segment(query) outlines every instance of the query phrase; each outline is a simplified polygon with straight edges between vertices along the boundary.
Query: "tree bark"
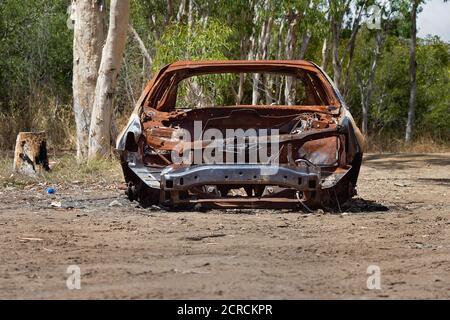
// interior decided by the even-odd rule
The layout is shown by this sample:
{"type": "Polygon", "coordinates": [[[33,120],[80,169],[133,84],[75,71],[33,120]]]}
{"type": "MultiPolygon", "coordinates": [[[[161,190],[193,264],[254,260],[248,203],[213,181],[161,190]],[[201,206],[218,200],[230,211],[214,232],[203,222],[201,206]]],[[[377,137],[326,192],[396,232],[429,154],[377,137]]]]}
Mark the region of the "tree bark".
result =
{"type": "Polygon", "coordinates": [[[72,3],[72,18],[75,22],[74,27],[73,56],[73,107],[74,111],[77,137],[77,157],[79,161],[83,161],[87,159],[88,155],[89,141],[89,130],[99,67],[102,53],[102,49],[105,39],[105,8],[101,1],[83,0],[74,0],[72,3]]]}
{"type": "Polygon", "coordinates": [[[239,86],[237,95],[236,104],[239,105],[242,103],[242,100],[244,96],[244,87],[245,75],[244,73],[240,73],[239,78],[239,86]]]}
{"type": "Polygon", "coordinates": [[[341,22],[336,20],[334,17],[332,20],[332,53],[333,75],[333,79],[336,86],[340,89],[341,75],[342,67],[341,62],[339,56],[339,49],[341,22]]]}
{"type": "Polygon", "coordinates": [[[326,36],[323,42],[322,51],[322,59],[321,68],[325,71],[328,65],[329,53],[329,42],[327,37],[326,36]]]}
{"type": "Polygon", "coordinates": [[[356,71],[356,76],[361,95],[362,117],[362,121],[361,128],[363,135],[368,136],[368,131],[369,111],[370,104],[377,67],[379,59],[381,53],[381,49],[383,42],[383,37],[382,30],[378,30],[376,37],[376,45],[374,54],[369,71],[368,79],[365,83],[362,79],[359,71],[356,71]]]}
{"type": "MultiPolygon", "coordinates": [[[[252,34],[250,38],[250,48],[248,56],[248,60],[259,60],[259,49],[257,45],[257,33],[258,25],[260,21],[260,12],[257,1],[255,1],[253,9],[254,13],[253,14],[253,19],[252,34]]],[[[259,77],[256,73],[252,75],[252,104],[257,105],[259,98],[259,77]]]]}
{"type": "Polygon", "coordinates": [[[125,55],[124,59],[124,63],[125,78],[124,76],[125,87],[127,94],[128,97],[131,105],[134,106],[136,105],[136,101],[134,97],[134,91],[130,81],[129,76],[127,60],[126,55],[125,55]]]}
{"type": "MultiPolygon", "coordinates": [[[[286,37],[286,41],[285,56],[287,60],[292,60],[294,57],[294,50],[296,45],[297,39],[295,29],[297,25],[298,21],[297,16],[290,11],[288,19],[288,28],[286,37]]],[[[285,93],[284,91],[285,97],[285,104],[289,105],[293,105],[295,102],[295,93],[292,89],[294,85],[294,76],[286,76],[285,93]]]]}
{"type": "MultiPolygon", "coordinates": [[[[368,1],[367,0],[361,5],[360,9],[355,18],[352,25],[352,31],[351,36],[349,42],[347,46],[347,52],[349,56],[345,69],[345,77],[341,85],[343,92],[344,98],[347,94],[348,90],[348,84],[350,76],[350,70],[353,60],[356,42],[357,36],[360,28],[360,24],[362,16],[362,14],[366,7],[368,1]]],[[[341,59],[341,66],[343,63],[345,58],[344,54],[341,59]]]]}
{"type": "Polygon", "coordinates": [[[350,0],[329,0],[330,12],[331,41],[332,47],[333,80],[336,86],[342,91],[342,65],[349,50],[353,46],[356,39],[356,35],[359,29],[359,20],[362,12],[362,8],[366,5],[367,0],[363,3],[359,12],[354,21],[352,35],[346,51],[340,59],[339,54],[339,49],[341,37],[342,26],[347,12],[352,1],[350,0]]]}
{"type": "MultiPolygon", "coordinates": [[[[271,37],[272,30],[273,24],[273,18],[269,17],[266,23],[265,31],[262,43],[261,54],[263,60],[267,60],[269,57],[269,53],[271,37]]],[[[265,74],[263,78],[263,83],[266,101],[266,104],[271,104],[273,100],[272,93],[272,88],[273,80],[270,75],[271,74],[265,74]]]]}
{"type": "Polygon", "coordinates": [[[369,107],[368,102],[364,95],[362,90],[361,89],[362,109],[362,128],[361,126],[362,134],[365,136],[369,135],[368,134],[368,121],[369,107]]]}
{"type": "Polygon", "coordinates": [[[405,143],[411,143],[413,135],[414,126],[415,118],[416,100],[417,90],[416,71],[417,67],[416,56],[417,34],[416,22],[417,16],[417,12],[420,0],[414,0],[411,12],[411,33],[410,58],[410,65],[409,69],[410,77],[410,93],[409,106],[408,117],[405,135],[405,143]]]}
{"type": "Polygon", "coordinates": [[[312,36],[310,31],[308,30],[303,34],[302,38],[302,42],[300,48],[299,59],[302,60],[304,59],[311,37],[312,36]]]}
{"type": "Polygon", "coordinates": [[[169,25],[172,19],[174,13],[173,2],[172,0],[167,0],[167,9],[165,19],[165,26],[169,25]]]}
{"type": "MultiPolygon", "coordinates": [[[[247,76],[243,73],[240,73],[239,78],[239,84],[236,102],[237,105],[240,105],[244,96],[244,90],[245,76],[247,76]]],[[[249,39],[245,38],[241,40],[240,50],[241,48],[241,59],[245,59],[245,51],[248,44],[248,40],[249,39]]]]}
{"type": "MultiPolygon", "coordinates": [[[[322,59],[321,68],[325,71],[327,70],[330,50],[329,46],[330,48],[329,41],[330,43],[329,35],[326,35],[323,42],[322,49],[321,54],[322,52],[322,59]]],[[[328,13],[327,22],[328,25],[331,29],[331,12],[328,13]]]]}
{"type": "MultiPolygon", "coordinates": [[[[268,45],[270,40],[270,36],[272,25],[272,17],[268,17],[263,23],[258,41],[256,57],[256,60],[262,59],[263,60],[268,58],[268,45]]],[[[260,99],[260,91],[259,93],[261,82],[262,84],[261,78],[262,78],[260,73],[255,73],[253,77],[253,85],[252,100],[252,104],[257,105],[260,99]]],[[[263,88],[264,90],[267,88],[263,88]]]]}
{"type": "Polygon", "coordinates": [[[110,154],[113,107],[114,89],[115,91],[117,77],[123,60],[123,53],[125,48],[128,22],[129,18],[129,8],[130,4],[129,0],[112,0],[110,10],[110,18],[108,34],[105,46],[103,50],[95,92],[95,97],[89,135],[89,160],[104,157],[110,154]]]}
{"type": "Polygon", "coordinates": [[[176,19],[177,23],[180,23],[182,19],[185,14],[186,8],[186,0],[181,0],[180,3],[179,8],[178,10],[176,19]]]}
{"type": "Polygon", "coordinates": [[[189,0],[188,11],[188,29],[191,30],[192,30],[192,28],[194,20],[194,5],[193,0],[189,0]]]}

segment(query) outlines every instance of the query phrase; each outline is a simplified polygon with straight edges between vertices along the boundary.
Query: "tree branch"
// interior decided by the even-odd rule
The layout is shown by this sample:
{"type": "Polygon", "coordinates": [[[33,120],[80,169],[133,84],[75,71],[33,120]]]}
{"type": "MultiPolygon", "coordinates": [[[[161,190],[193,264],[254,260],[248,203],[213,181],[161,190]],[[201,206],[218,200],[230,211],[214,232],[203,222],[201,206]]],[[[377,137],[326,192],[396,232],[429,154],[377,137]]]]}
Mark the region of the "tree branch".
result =
{"type": "Polygon", "coordinates": [[[130,23],[128,26],[129,31],[132,33],[133,37],[137,43],[139,47],[141,52],[145,59],[148,65],[150,70],[151,70],[153,63],[151,56],[146,48],[144,43],[137,32],[130,23]]]}

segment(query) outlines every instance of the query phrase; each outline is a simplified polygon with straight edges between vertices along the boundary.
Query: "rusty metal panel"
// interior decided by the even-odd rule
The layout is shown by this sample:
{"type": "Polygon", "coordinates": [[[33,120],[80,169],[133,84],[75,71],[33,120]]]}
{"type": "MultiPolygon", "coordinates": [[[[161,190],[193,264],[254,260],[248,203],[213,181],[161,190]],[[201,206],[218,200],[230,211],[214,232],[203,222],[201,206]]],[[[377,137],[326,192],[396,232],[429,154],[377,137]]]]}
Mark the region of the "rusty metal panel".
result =
{"type": "MultiPolygon", "coordinates": [[[[342,107],[345,103],[337,90],[320,68],[311,62],[299,60],[285,61],[242,61],[180,61],[164,67],[146,86],[137,107],[141,128],[141,136],[134,150],[121,150],[122,165],[129,188],[130,199],[136,199],[142,202],[161,203],[173,206],[198,204],[223,207],[235,206],[246,207],[264,206],[285,207],[297,206],[301,209],[337,205],[354,195],[362,157],[363,139],[348,110],[342,107]],[[306,90],[318,90],[313,94],[320,94],[327,103],[316,105],[248,105],[218,106],[187,110],[174,109],[176,96],[173,92],[181,81],[199,75],[230,73],[256,73],[303,75],[313,82],[306,90]],[[179,165],[173,157],[206,152],[213,143],[224,146],[232,145],[232,148],[217,148],[216,159],[220,154],[223,159],[237,159],[242,156],[240,166],[225,163],[211,164],[199,171],[198,164],[179,165]],[[247,153],[258,149],[261,141],[272,143],[276,139],[278,148],[275,153],[266,153],[272,159],[277,159],[278,172],[269,178],[258,173],[253,166],[263,164],[261,157],[247,158],[247,153]],[[251,134],[238,142],[225,137],[228,130],[255,130],[254,138],[251,134]],[[210,129],[222,137],[206,138],[202,134],[210,129]],[[195,123],[201,123],[199,138],[196,130],[195,123]],[[158,181],[149,180],[148,176],[158,176],[158,181]],[[272,130],[277,130],[277,134],[269,134],[272,130]],[[306,178],[314,172],[313,179],[306,178]],[[236,193],[231,190],[245,190],[236,193]],[[187,141],[183,135],[190,136],[187,141]],[[133,161],[128,160],[131,153],[133,161]],[[174,181],[174,172],[178,172],[174,181]]],[[[125,145],[127,131],[122,133],[121,145],[125,145]]]]}

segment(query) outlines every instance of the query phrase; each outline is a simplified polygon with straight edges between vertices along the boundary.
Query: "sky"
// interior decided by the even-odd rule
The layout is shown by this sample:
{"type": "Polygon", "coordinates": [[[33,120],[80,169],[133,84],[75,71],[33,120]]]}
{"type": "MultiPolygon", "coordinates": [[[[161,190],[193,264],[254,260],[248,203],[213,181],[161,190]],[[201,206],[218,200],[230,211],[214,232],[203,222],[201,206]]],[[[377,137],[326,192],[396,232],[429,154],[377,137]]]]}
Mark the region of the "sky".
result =
{"type": "Polygon", "coordinates": [[[428,0],[426,4],[423,6],[423,10],[418,15],[417,25],[418,29],[418,36],[422,38],[428,34],[437,35],[443,40],[450,43],[450,1],[446,2],[445,4],[443,0],[428,0]]]}

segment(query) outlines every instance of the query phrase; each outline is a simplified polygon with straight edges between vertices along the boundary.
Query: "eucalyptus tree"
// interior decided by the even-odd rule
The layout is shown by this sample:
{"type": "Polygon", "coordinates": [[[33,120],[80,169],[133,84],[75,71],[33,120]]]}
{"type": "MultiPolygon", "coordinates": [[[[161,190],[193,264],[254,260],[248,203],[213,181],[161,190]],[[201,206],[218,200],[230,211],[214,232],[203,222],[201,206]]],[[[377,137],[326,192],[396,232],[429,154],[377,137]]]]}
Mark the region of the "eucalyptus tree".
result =
{"type": "Polygon", "coordinates": [[[345,88],[353,58],[356,40],[361,24],[362,15],[370,0],[359,0],[355,1],[351,0],[329,0],[330,30],[332,60],[333,70],[333,78],[336,85],[345,92],[345,88]],[[342,35],[346,19],[351,20],[350,37],[344,50],[340,50],[342,35]],[[345,69],[345,78],[342,77],[343,65],[346,60],[347,62],[345,69]]]}
{"type": "Polygon", "coordinates": [[[411,4],[410,14],[411,24],[411,35],[409,64],[410,82],[410,93],[408,115],[405,134],[405,142],[410,143],[412,139],[415,119],[415,114],[417,99],[417,65],[416,58],[417,36],[417,14],[419,6],[423,1],[421,0],[413,0],[411,4]]]}
{"type": "Polygon", "coordinates": [[[106,35],[106,27],[105,22],[106,12],[106,8],[103,1],[94,2],[90,0],[74,0],[72,3],[70,19],[74,21],[73,49],[73,106],[75,117],[77,140],[77,157],[79,161],[87,160],[89,147],[89,131],[97,81],[98,73],[102,55],[102,50],[106,35]]]}
{"type": "Polygon", "coordinates": [[[89,133],[89,151],[88,156],[89,160],[96,159],[110,155],[110,147],[116,138],[112,134],[113,125],[114,121],[113,116],[113,106],[114,92],[116,88],[116,80],[122,64],[128,27],[129,15],[129,8],[130,4],[129,0],[111,0],[108,32],[105,44],[103,48],[102,55],[95,91],[95,95],[89,133]]]}

